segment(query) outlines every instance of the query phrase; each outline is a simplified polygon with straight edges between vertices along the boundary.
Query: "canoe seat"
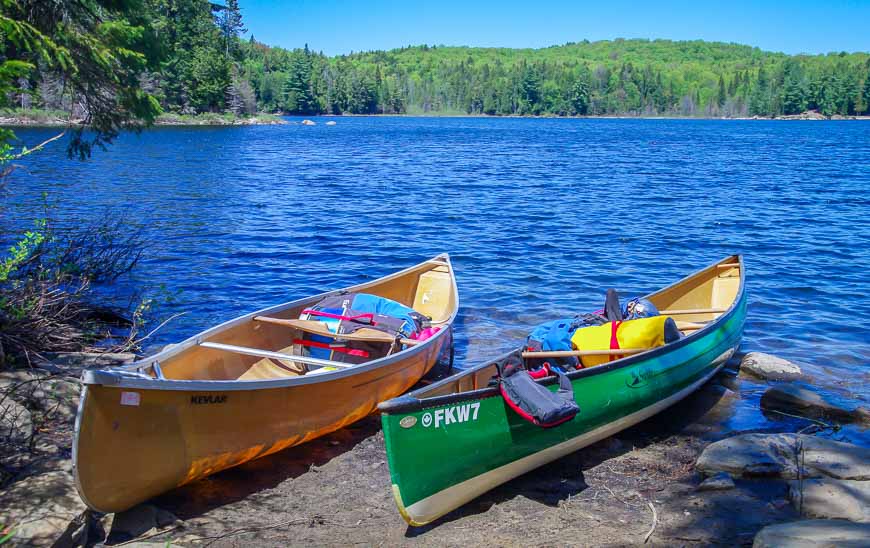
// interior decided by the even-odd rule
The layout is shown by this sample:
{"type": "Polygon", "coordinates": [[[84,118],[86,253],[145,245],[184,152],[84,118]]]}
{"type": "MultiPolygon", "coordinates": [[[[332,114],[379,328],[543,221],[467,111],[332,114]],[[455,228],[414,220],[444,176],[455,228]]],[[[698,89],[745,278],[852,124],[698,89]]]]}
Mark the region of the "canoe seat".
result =
{"type": "Polygon", "coordinates": [[[277,364],[274,360],[264,358],[254,364],[241,375],[236,380],[259,380],[280,378],[301,376],[300,374],[277,364]]]}
{"type": "MultiPolygon", "coordinates": [[[[270,358],[264,358],[252,364],[242,375],[237,377],[237,380],[258,380],[300,376],[302,375],[277,361],[270,358]]],[[[281,353],[292,353],[293,347],[291,346],[280,350],[281,353]]]]}

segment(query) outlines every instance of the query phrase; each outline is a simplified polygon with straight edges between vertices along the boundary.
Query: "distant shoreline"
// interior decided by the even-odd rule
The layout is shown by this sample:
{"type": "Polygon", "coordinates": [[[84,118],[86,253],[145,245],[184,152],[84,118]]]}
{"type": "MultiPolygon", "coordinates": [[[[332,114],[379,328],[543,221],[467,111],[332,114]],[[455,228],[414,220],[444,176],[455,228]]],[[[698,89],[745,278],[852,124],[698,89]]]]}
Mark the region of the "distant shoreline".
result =
{"type": "MultiPolygon", "coordinates": [[[[300,123],[286,120],[281,116],[290,116],[298,118],[327,118],[331,119],[369,117],[422,118],[466,118],[519,119],[614,119],[657,120],[707,120],[742,121],[870,121],[870,116],[848,116],[836,115],[828,117],[815,112],[809,112],[797,115],[785,115],[774,117],[731,117],[656,115],[584,115],[562,116],[500,115],[445,113],[383,114],[335,114],[303,115],[287,114],[281,115],[261,113],[250,117],[236,117],[231,115],[210,113],[191,115],[163,114],[155,122],[153,127],[175,126],[179,127],[206,126],[225,127],[255,125],[282,125],[300,123]]],[[[11,127],[62,127],[79,125],[80,121],[66,119],[60,116],[37,111],[34,115],[18,112],[0,113],[0,126],[11,127]]]]}
{"type": "Polygon", "coordinates": [[[568,115],[564,116],[548,115],[539,116],[529,115],[497,115],[475,114],[430,113],[420,114],[332,114],[308,115],[286,114],[281,116],[291,116],[299,118],[328,118],[333,119],[363,117],[432,118],[455,118],[530,119],[626,119],[649,120],[688,120],[759,121],[870,121],[870,115],[858,116],[848,116],[836,115],[829,117],[820,114],[816,115],[806,113],[797,115],[783,115],[775,117],[746,116],[741,117],[688,116],[666,115],[568,115]]]}
{"type": "MultiPolygon", "coordinates": [[[[228,114],[204,113],[205,114],[191,115],[163,114],[155,120],[153,126],[226,126],[267,125],[281,125],[290,124],[279,115],[261,113],[248,117],[236,117],[228,114]]],[[[48,113],[36,110],[33,114],[16,111],[0,113],[0,126],[11,127],[58,127],[77,126],[81,124],[81,120],[74,120],[64,117],[62,113],[48,113]]]]}

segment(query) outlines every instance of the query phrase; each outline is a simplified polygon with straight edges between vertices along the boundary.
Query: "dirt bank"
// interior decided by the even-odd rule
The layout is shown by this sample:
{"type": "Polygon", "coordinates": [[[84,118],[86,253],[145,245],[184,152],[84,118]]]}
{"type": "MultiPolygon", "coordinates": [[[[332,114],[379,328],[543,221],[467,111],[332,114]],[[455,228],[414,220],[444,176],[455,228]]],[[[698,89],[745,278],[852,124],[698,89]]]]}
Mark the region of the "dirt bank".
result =
{"type": "MultiPolygon", "coordinates": [[[[154,500],[154,504],[175,514],[184,523],[148,540],[184,545],[237,546],[256,544],[265,546],[354,544],[375,545],[547,545],[552,544],[613,545],[641,545],[653,526],[655,508],[656,525],[649,542],[662,545],[725,543],[748,544],[764,525],[797,517],[785,499],[788,487],[776,482],[737,483],[737,488],[723,491],[697,491],[701,478],[694,470],[694,461],[708,441],[729,434],[717,426],[739,396],[715,381],[672,410],[598,444],[507,483],[427,527],[407,527],[394,506],[379,419],[375,416],[327,437],[233,469],[182,488],[154,500]]],[[[126,540],[111,537],[107,544],[126,540]]]]}
{"type": "MultiPolygon", "coordinates": [[[[789,484],[781,478],[717,479],[698,489],[704,478],[696,470],[696,459],[710,442],[750,431],[781,432],[807,428],[807,421],[748,421],[737,418],[748,410],[760,413],[758,401],[767,384],[735,378],[735,371],[725,371],[686,400],[635,427],[509,482],[426,527],[407,527],[393,501],[379,417],[371,417],[331,435],[212,476],[156,498],[128,515],[91,517],[88,528],[70,474],[73,405],[66,405],[53,423],[39,422],[30,453],[5,454],[2,463],[4,495],[0,495],[0,514],[4,524],[17,526],[36,545],[48,544],[65,534],[66,545],[125,544],[133,540],[185,546],[265,546],[354,544],[377,545],[549,545],[560,544],[620,546],[644,544],[647,537],[652,545],[748,545],[765,525],[796,520],[800,517],[789,500],[789,484]],[[142,526],[130,514],[147,516],[142,526]]],[[[69,394],[73,379],[49,391],[53,394],[69,394]]],[[[26,407],[29,401],[20,391],[14,395],[26,407]]]]}

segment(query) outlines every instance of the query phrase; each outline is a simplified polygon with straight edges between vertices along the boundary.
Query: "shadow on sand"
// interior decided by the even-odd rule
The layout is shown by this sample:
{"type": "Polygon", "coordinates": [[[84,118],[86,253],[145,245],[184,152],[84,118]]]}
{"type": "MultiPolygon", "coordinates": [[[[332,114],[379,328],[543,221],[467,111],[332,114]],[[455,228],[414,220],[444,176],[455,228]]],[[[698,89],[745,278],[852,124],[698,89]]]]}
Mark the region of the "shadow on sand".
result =
{"type": "Polygon", "coordinates": [[[183,520],[194,518],[216,508],[240,501],[252,494],[272,488],[289,479],[293,479],[327,463],[334,458],[351,450],[359,443],[380,431],[380,416],[374,415],[326,436],[238,466],[181,487],[154,499],[150,502],[171,512],[183,520]]]}
{"type": "MultiPolygon", "coordinates": [[[[325,436],[262,458],[251,461],[189,484],[154,498],[150,502],[171,512],[184,521],[199,516],[214,509],[240,501],[255,493],[273,488],[289,479],[294,479],[329,462],[336,457],[352,450],[361,442],[379,432],[381,428],[380,414],[375,413],[349,426],[325,436]]],[[[453,345],[449,344],[430,371],[411,390],[417,389],[452,374],[453,345]]]]}
{"type": "Polygon", "coordinates": [[[725,371],[721,373],[701,388],[667,410],[617,434],[514,479],[477,498],[458,509],[427,525],[418,527],[408,526],[405,536],[412,539],[444,524],[466,517],[487,512],[494,506],[521,496],[550,507],[557,507],[562,502],[577,496],[589,487],[583,472],[608,460],[622,455],[634,449],[640,449],[678,435],[700,436],[710,434],[722,417],[730,412],[729,391],[723,386],[734,373],[725,371]]]}

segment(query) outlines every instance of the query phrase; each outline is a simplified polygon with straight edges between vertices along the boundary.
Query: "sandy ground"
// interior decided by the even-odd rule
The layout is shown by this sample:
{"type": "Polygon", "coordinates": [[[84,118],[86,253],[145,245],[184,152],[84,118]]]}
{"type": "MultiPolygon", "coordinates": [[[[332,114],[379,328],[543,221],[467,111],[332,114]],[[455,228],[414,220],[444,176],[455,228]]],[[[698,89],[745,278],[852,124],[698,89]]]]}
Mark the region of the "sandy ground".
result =
{"type": "MultiPolygon", "coordinates": [[[[618,546],[643,544],[648,534],[650,545],[674,546],[708,544],[750,545],[756,532],[766,524],[798,518],[786,499],[786,484],[775,481],[737,482],[737,488],[725,491],[697,491],[701,478],[694,470],[694,461],[707,442],[730,435],[719,425],[742,396],[724,387],[735,385],[724,374],[675,407],[627,431],[507,483],[426,527],[410,527],[401,519],[393,500],[379,417],[372,417],[327,437],[227,471],[179,489],[151,502],[183,519],[183,524],[144,540],[161,544],[211,546],[362,545],[373,546],[418,545],[458,546],[477,545],[534,546],[573,545],[618,546]]],[[[109,537],[107,545],[120,543],[129,539],[109,537]]]]}

